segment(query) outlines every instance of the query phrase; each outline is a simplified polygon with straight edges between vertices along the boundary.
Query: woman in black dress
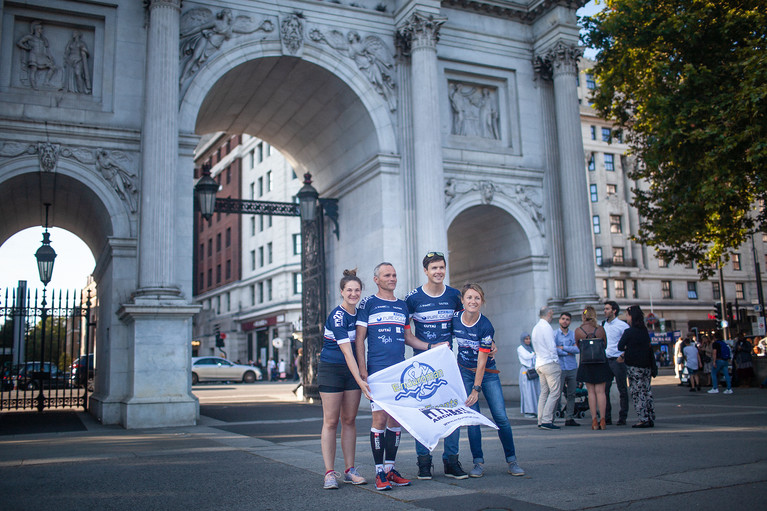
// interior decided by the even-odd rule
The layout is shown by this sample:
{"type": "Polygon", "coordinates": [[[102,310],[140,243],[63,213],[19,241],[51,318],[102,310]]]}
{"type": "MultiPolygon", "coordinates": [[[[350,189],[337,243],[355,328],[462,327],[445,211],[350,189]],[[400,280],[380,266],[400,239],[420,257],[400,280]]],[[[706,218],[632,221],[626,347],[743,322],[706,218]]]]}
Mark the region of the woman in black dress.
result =
{"type": "MultiPolygon", "coordinates": [[[[588,395],[589,407],[592,419],[592,429],[606,429],[605,421],[606,403],[605,384],[614,376],[605,358],[604,363],[592,364],[580,364],[577,373],[577,380],[586,384],[588,395]]],[[[582,325],[575,330],[575,340],[580,349],[580,340],[592,338],[600,338],[606,343],[606,334],[603,328],[597,324],[596,311],[593,306],[587,306],[582,314],[582,325]]]]}
{"type": "Polygon", "coordinates": [[[645,323],[644,315],[639,306],[633,305],[627,308],[627,313],[630,319],[630,327],[624,331],[618,345],[618,349],[624,352],[624,356],[633,403],[640,421],[631,427],[637,428],[648,428],[654,426],[655,416],[651,386],[651,380],[653,373],[657,374],[657,370],[649,336],[645,323]]]}

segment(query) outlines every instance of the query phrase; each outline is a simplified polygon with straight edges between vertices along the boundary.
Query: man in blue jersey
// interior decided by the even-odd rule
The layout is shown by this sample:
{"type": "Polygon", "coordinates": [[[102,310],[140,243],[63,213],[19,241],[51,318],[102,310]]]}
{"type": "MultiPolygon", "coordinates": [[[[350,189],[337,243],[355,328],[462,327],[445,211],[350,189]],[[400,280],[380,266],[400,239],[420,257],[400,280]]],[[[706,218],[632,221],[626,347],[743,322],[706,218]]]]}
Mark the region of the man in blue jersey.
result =
{"type": "MultiPolygon", "coordinates": [[[[427,280],[426,284],[411,291],[405,300],[415,327],[414,335],[418,339],[428,344],[428,350],[441,344],[446,344],[452,348],[452,319],[455,312],[463,309],[460,291],[444,284],[446,273],[446,262],[443,254],[439,252],[428,252],[422,262],[427,280]]],[[[458,459],[460,428],[456,428],[454,432],[445,438],[443,454],[444,474],[448,477],[465,480],[469,476],[462,468],[458,459]]],[[[428,449],[416,440],[416,447],[418,470],[418,479],[431,480],[432,457],[428,449]]],[[[416,355],[424,350],[413,349],[416,355]]]]}
{"type": "MultiPolygon", "coordinates": [[[[391,263],[383,262],[374,268],[374,281],[378,288],[377,293],[367,297],[359,303],[357,313],[356,341],[355,345],[361,378],[366,381],[367,376],[403,361],[405,352],[406,330],[410,330],[408,309],[405,302],[396,298],[394,292],[397,282],[396,271],[391,263]],[[367,358],[364,342],[367,337],[367,358]]],[[[401,425],[372,401],[372,422],[370,439],[376,470],[375,486],[377,490],[390,490],[392,486],[406,486],[410,484],[410,480],[403,478],[395,469],[395,459],[401,435],[401,425]]],[[[408,334],[407,344],[415,349],[426,350],[429,345],[408,334]]]]}

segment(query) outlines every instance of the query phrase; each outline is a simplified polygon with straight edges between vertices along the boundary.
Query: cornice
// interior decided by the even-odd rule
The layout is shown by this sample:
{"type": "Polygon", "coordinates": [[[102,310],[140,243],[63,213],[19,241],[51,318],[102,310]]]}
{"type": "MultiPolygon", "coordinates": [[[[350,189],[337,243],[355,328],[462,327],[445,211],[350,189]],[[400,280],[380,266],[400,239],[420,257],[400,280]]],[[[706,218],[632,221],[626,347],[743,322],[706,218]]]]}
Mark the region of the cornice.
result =
{"type": "Polygon", "coordinates": [[[524,3],[505,0],[442,0],[441,4],[452,8],[485,14],[520,21],[526,23],[533,23],[544,14],[556,6],[562,6],[577,9],[586,4],[588,0],[535,0],[528,3],[524,3]]]}

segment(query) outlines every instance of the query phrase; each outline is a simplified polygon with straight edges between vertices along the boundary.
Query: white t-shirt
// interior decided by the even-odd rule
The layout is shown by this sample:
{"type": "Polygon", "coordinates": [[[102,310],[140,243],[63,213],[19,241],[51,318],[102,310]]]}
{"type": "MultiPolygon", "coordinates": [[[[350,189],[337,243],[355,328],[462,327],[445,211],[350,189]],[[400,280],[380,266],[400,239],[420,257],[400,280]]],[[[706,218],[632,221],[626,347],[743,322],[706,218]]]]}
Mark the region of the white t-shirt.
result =
{"type": "Polygon", "coordinates": [[[691,344],[683,348],[683,352],[686,360],[686,366],[690,369],[695,370],[699,370],[698,359],[698,350],[696,346],[691,344]]]}

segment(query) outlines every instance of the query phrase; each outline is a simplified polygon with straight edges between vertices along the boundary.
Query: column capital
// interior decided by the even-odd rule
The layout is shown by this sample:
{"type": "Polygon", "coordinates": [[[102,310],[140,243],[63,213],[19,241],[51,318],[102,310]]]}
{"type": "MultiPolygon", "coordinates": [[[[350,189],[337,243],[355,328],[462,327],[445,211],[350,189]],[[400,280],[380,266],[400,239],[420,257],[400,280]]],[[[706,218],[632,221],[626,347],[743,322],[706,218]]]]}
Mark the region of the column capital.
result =
{"type": "Polygon", "coordinates": [[[576,44],[559,41],[553,46],[535,56],[533,60],[533,66],[535,71],[536,77],[545,80],[552,80],[554,75],[567,74],[577,75],[577,64],[583,53],[583,49],[576,44]]]}
{"type": "Polygon", "coordinates": [[[403,21],[404,22],[397,32],[397,45],[403,55],[410,55],[414,49],[421,48],[427,48],[436,49],[436,45],[439,39],[439,32],[441,27],[447,20],[447,18],[428,15],[419,12],[415,12],[403,21]]]}
{"type": "Polygon", "coordinates": [[[162,7],[171,8],[175,9],[180,12],[181,6],[181,0],[144,0],[144,5],[147,10],[151,10],[156,7],[162,7]]]}

